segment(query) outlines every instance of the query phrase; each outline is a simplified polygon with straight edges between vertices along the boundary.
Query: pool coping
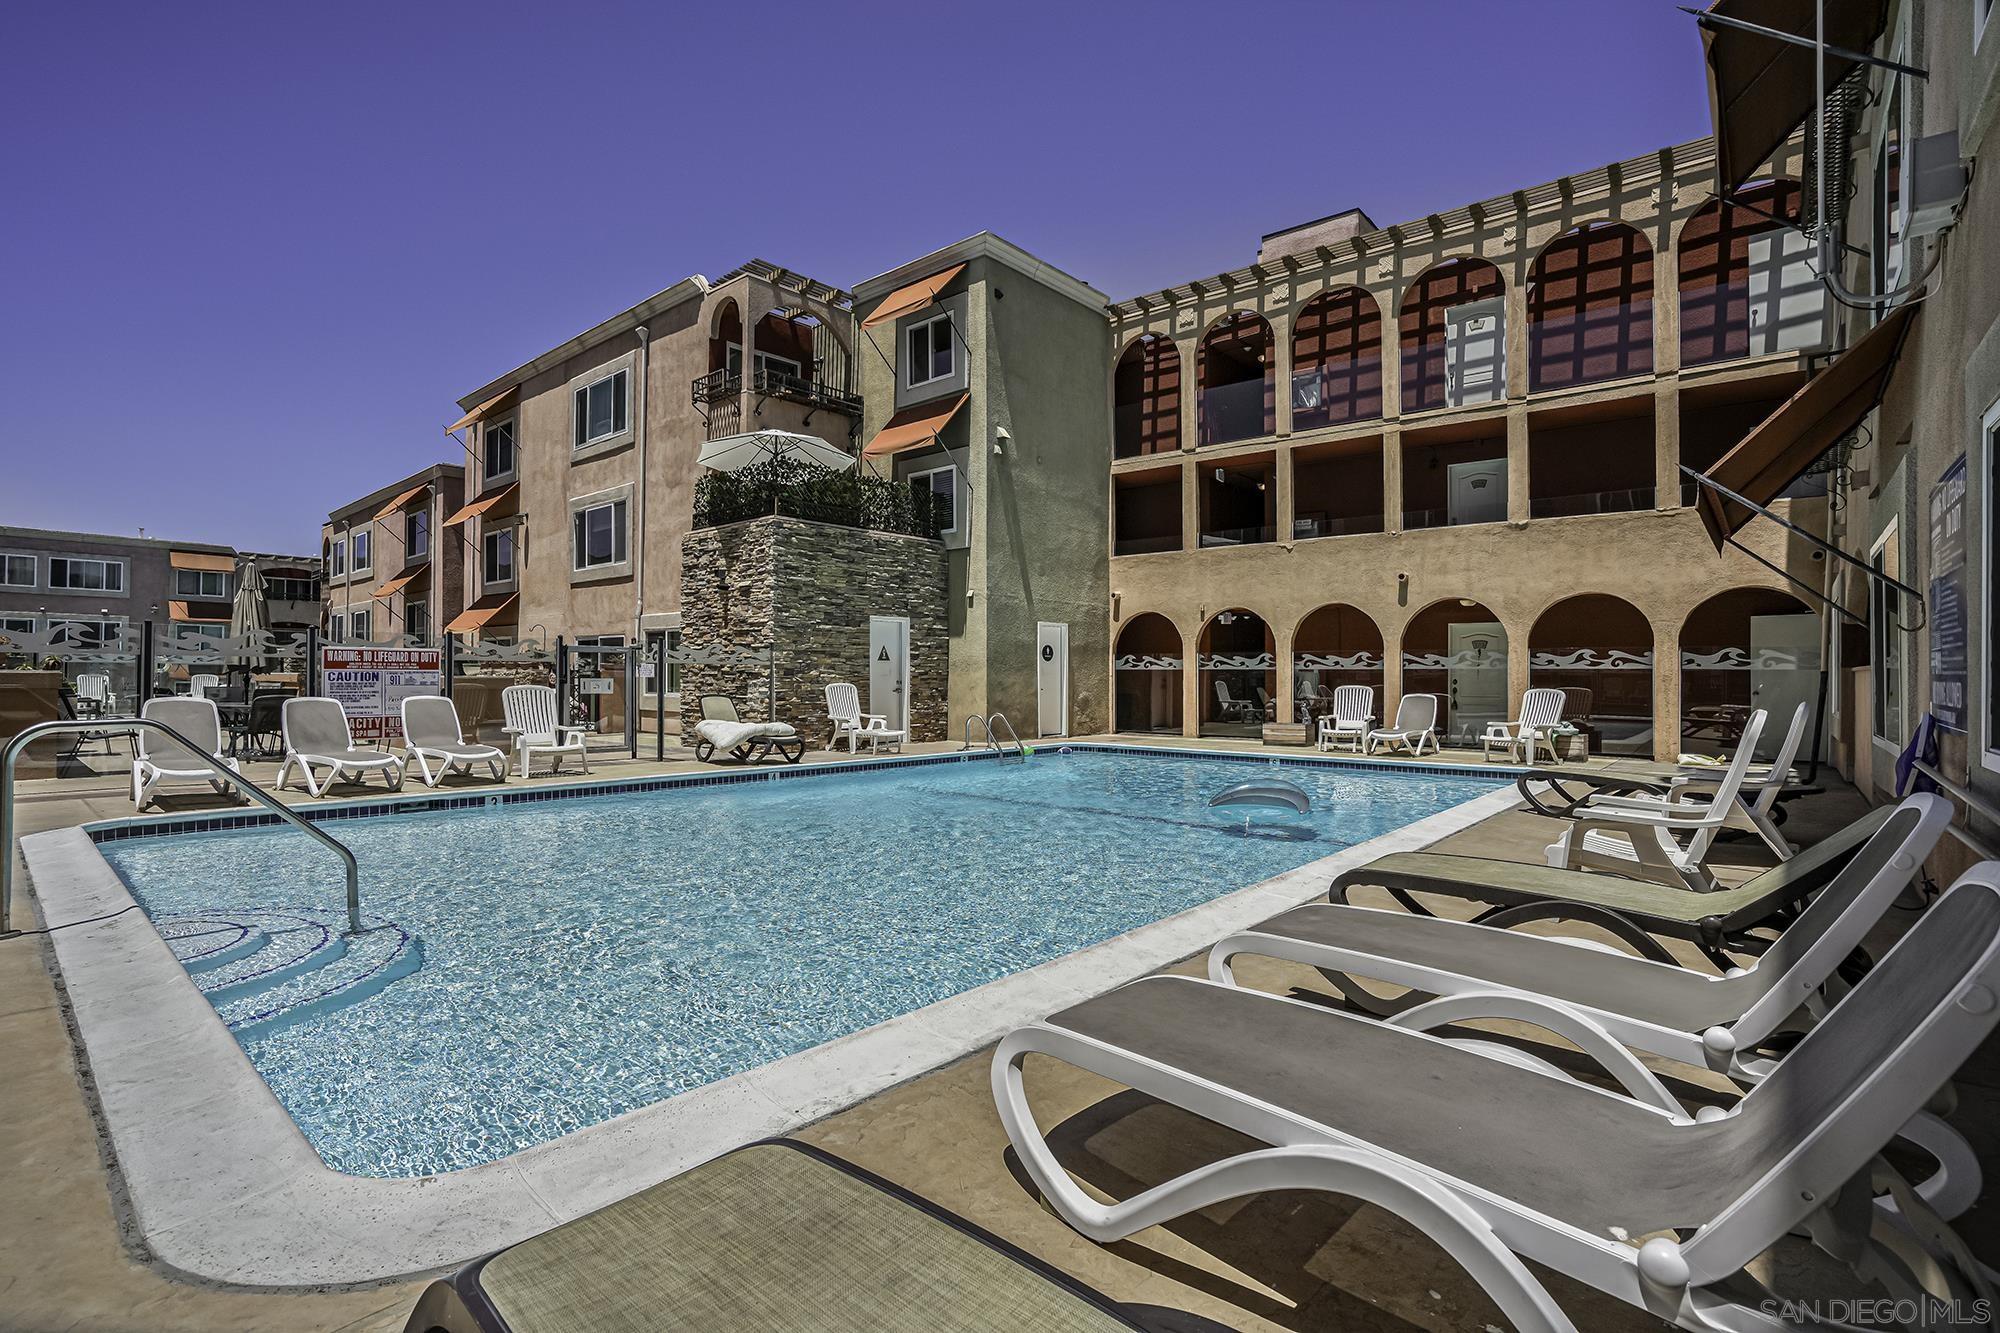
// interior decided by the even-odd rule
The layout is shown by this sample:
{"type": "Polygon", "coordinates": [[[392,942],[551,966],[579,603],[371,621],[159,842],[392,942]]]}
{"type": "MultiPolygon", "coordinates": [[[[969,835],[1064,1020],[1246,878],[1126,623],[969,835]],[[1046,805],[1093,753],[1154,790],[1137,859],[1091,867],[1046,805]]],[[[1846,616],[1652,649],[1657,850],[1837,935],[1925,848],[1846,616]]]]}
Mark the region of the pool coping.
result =
{"type": "MultiPolygon", "coordinates": [[[[21,844],[137,1233],[156,1260],[196,1279],[254,1287],[336,1286],[392,1281],[457,1265],[604,1206],[744,1143],[792,1130],[981,1049],[1014,1028],[1193,955],[1227,934],[1322,894],[1332,874],[1390,852],[1417,849],[1518,803],[1507,785],[1364,842],[1182,912],[842,1037],[478,1166],[431,1177],[380,1178],[345,1175],[326,1166],[99,852],[94,839],[108,828],[163,821],[111,821],[30,835],[21,844]]],[[[572,784],[576,795],[643,784],[702,785],[709,775],[572,784]]],[[[856,771],[844,762],[755,771],[757,776],[856,771]]],[[[883,759],[883,765],[977,760],[978,752],[883,759]]],[[[1511,770],[1437,766],[1443,772],[1508,777],[1511,770]]],[[[1216,757],[1212,752],[1134,746],[1135,751],[1216,757]]],[[[1075,750],[1129,748],[1077,743],[1075,750]]],[[[1268,767],[1272,755],[1242,755],[1268,767]]]]}

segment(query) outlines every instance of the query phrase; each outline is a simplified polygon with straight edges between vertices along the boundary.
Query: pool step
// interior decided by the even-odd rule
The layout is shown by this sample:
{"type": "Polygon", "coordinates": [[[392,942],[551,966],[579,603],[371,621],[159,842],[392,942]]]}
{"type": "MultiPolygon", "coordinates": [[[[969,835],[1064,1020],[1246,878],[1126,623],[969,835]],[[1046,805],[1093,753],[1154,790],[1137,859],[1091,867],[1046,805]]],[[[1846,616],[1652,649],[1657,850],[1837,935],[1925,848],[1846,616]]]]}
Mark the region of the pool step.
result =
{"type": "Polygon", "coordinates": [[[396,922],[366,917],[361,935],[346,935],[341,913],[314,909],[253,908],[158,917],[154,924],[196,984],[236,1036],[262,1035],[368,998],[423,966],[422,942],[396,922]]]}

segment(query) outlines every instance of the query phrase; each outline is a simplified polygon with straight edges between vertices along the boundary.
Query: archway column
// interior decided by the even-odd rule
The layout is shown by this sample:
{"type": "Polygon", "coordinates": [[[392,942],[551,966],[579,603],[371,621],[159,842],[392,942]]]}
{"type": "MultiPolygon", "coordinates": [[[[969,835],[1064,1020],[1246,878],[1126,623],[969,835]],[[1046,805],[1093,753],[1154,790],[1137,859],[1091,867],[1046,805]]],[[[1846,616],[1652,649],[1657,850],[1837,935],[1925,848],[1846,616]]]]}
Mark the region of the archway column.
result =
{"type": "Polygon", "coordinates": [[[1505,718],[1510,721],[1519,717],[1521,704],[1530,681],[1530,647],[1532,624],[1519,624],[1502,619],[1501,623],[1507,642],[1507,669],[1508,685],[1505,718]]]}
{"type": "Polygon", "coordinates": [[[1293,369],[1293,352],[1292,339],[1293,319],[1290,312],[1281,312],[1268,320],[1272,342],[1272,367],[1275,416],[1274,421],[1276,436],[1289,436],[1293,430],[1293,409],[1291,388],[1293,369]]]}
{"type": "Polygon", "coordinates": [[[1385,631],[1383,635],[1383,697],[1381,707],[1382,726],[1387,728],[1395,718],[1403,691],[1403,641],[1408,624],[1407,620],[1391,633],[1385,631]]]}
{"type": "Polygon", "coordinates": [[[1403,498],[1403,452],[1400,426],[1390,425],[1384,427],[1382,450],[1384,521],[1384,533],[1395,534],[1403,532],[1404,503],[1403,498]]]}
{"type": "Polygon", "coordinates": [[[1289,724],[1295,720],[1294,693],[1295,666],[1293,648],[1296,630],[1280,628],[1267,622],[1267,628],[1272,638],[1274,657],[1274,718],[1267,719],[1289,724]]]}
{"type": "Polygon", "coordinates": [[[1199,628],[1192,633],[1182,630],[1182,690],[1183,738],[1197,738],[1200,730],[1201,682],[1198,657],[1199,628]]]}
{"type": "Polygon", "coordinates": [[[1510,524],[1526,524],[1531,517],[1529,421],[1525,404],[1516,402],[1509,405],[1506,412],[1507,519],[1510,524]]]}
{"type": "Polygon", "coordinates": [[[1680,753],[1681,669],[1680,626],[1678,621],[1653,622],[1654,648],[1653,682],[1654,734],[1653,758],[1660,762],[1674,762],[1680,753]]]}
{"type": "Polygon", "coordinates": [[[1199,345],[1198,339],[1177,339],[1172,340],[1180,361],[1179,384],[1180,447],[1184,452],[1191,452],[1198,447],[1199,345]]]}
{"type": "Polygon", "coordinates": [[[1296,508],[1295,477],[1293,449],[1282,447],[1274,451],[1274,483],[1275,487],[1274,510],[1275,540],[1289,547],[1295,540],[1296,529],[1294,521],[1296,508]]]}
{"type": "Polygon", "coordinates": [[[1182,469],[1182,551],[1193,552],[1199,549],[1200,517],[1200,492],[1199,469],[1191,458],[1184,462],[1182,469]]]}

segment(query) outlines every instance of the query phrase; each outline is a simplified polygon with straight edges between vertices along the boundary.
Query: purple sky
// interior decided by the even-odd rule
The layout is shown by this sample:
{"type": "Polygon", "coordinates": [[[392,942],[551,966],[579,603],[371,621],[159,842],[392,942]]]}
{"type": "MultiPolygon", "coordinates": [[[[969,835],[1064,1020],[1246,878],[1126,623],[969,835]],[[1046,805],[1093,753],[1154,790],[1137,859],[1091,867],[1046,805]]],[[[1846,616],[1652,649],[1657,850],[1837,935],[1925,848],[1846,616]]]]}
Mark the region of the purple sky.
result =
{"type": "Polygon", "coordinates": [[[1119,298],[1250,262],[1260,234],[1355,205],[1384,225],[1703,135],[1708,127],[1696,28],[1669,0],[1322,0],[1321,4],[803,5],[140,4],[15,6],[0,41],[0,375],[0,523],[148,534],[310,552],[326,511],[433,461],[461,456],[441,430],[461,394],[694,271],[716,277],[755,255],[844,286],[987,227],[1119,298]]]}

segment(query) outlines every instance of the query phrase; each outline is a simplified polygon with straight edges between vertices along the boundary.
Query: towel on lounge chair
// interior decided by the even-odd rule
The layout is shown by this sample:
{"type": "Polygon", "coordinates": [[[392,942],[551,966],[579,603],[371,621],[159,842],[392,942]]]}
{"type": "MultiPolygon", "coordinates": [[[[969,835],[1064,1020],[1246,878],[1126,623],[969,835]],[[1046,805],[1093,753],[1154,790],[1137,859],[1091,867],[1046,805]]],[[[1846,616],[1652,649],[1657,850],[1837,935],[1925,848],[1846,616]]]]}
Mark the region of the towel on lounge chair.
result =
{"type": "Polygon", "coordinates": [[[717,750],[725,753],[733,750],[747,741],[762,737],[789,738],[795,735],[794,727],[782,722],[745,722],[708,719],[698,723],[695,729],[698,736],[710,742],[717,750]]]}

